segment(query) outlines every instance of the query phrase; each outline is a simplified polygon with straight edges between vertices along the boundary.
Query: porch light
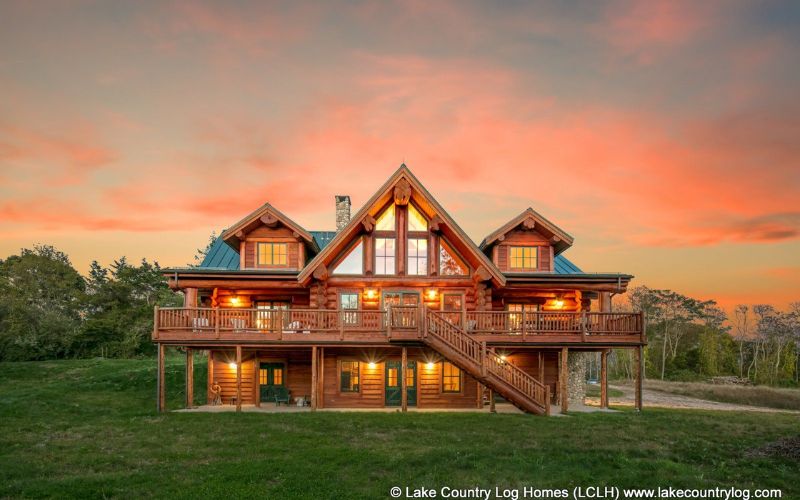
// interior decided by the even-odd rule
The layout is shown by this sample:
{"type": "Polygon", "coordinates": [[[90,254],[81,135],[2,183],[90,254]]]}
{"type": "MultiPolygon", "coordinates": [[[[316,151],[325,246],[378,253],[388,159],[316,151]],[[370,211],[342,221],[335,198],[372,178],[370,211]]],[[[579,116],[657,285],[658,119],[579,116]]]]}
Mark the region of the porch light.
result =
{"type": "Polygon", "coordinates": [[[432,370],[433,369],[435,365],[434,363],[429,361],[426,365],[426,367],[428,370],[432,370]]]}
{"type": "Polygon", "coordinates": [[[365,289],[365,298],[368,300],[373,300],[377,298],[377,290],[373,288],[369,288],[365,289]]]}
{"type": "Polygon", "coordinates": [[[231,304],[235,306],[238,306],[240,302],[240,298],[237,296],[235,296],[230,299],[231,304]]]}
{"type": "Polygon", "coordinates": [[[231,368],[229,369],[235,370],[237,368],[237,364],[234,362],[230,362],[228,366],[231,368]]]}
{"type": "Polygon", "coordinates": [[[505,361],[504,362],[507,360],[507,356],[504,354],[503,354],[499,356],[501,361],[505,361]]]}
{"type": "Polygon", "coordinates": [[[371,369],[375,369],[377,365],[376,364],[376,363],[371,361],[371,362],[368,363],[368,368],[371,369]]]}
{"type": "Polygon", "coordinates": [[[438,290],[433,288],[425,291],[425,296],[427,300],[431,301],[436,300],[436,299],[438,295],[438,290]]]}

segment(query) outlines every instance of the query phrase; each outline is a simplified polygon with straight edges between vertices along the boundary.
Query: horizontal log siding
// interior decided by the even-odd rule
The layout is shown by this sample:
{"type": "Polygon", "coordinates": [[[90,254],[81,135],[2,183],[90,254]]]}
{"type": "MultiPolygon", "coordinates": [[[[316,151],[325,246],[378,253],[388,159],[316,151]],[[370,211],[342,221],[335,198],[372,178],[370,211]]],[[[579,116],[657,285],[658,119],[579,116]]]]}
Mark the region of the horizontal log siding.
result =
{"type": "MultiPolygon", "coordinates": [[[[522,352],[517,352],[509,355],[507,359],[513,364],[538,380],[539,378],[539,368],[538,353],[541,351],[529,350],[522,352]]],[[[558,382],[558,358],[560,351],[542,351],[544,364],[544,384],[550,386],[550,394],[554,396],[558,382]]]]}
{"type": "MultiPolygon", "coordinates": [[[[214,381],[218,382],[222,389],[222,398],[223,404],[229,404],[232,398],[236,396],[236,369],[229,366],[229,362],[235,362],[236,358],[235,351],[215,351],[213,354],[214,359],[213,370],[213,380],[210,380],[207,393],[208,397],[208,403],[212,403],[211,385],[214,381]]],[[[253,404],[253,378],[254,374],[253,369],[254,365],[252,352],[243,356],[242,369],[242,404],[253,404]]]]}

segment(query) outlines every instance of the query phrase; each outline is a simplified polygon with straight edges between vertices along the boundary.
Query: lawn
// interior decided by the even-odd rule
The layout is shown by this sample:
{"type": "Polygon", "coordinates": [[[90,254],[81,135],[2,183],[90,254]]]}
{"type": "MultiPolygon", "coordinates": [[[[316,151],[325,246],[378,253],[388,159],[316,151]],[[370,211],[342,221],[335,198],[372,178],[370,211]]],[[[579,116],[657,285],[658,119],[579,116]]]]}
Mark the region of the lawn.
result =
{"type": "Polygon", "coordinates": [[[778,388],[763,386],[751,386],[712,384],[696,382],[677,382],[654,380],[648,380],[645,384],[645,388],[655,390],[714,401],[754,406],[793,410],[800,410],[800,389],[778,388]]]}
{"type": "MultiPolygon", "coordinates": [[[[387,498],[391,486],[508,487],[530,485],[567,489],[577,485],[708,487],[781,488],[785,498],[800,498],[800,465],[796,459],[773,456],[748,458],[747,450],[800,433],[800,421],[796,415],[778,414],[652,410],[548,418],[508,414],[387,413],[207,414],[155,414],[155,363],[151,360],[84,360],[1,364],[3,382],[0,386],[0,497],[218,497],[387,498]]],[[[169,407],[179,408],[182,400],[183,360],[169,357],[167,366],[169,407]]],[[[197,388],[204,387],[205,366],[196,362],[197,388]]]]}

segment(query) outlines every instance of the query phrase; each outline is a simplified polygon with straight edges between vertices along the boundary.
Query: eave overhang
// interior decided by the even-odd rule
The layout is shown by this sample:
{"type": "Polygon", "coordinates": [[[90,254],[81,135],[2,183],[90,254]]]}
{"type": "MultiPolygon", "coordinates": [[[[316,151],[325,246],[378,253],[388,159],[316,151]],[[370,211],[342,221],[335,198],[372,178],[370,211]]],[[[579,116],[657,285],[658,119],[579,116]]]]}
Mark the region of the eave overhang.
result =
{"type": "Polygon", "coordinates": [[[506,273],[506,288],[511,289],[529,288],[536,289],[572,290],[605,291],[616,293],[622,293],[626,291],[629,283],[633,279],[632,275],[617,273],[582,273],[568,274],[536,273],[506,273]]]}

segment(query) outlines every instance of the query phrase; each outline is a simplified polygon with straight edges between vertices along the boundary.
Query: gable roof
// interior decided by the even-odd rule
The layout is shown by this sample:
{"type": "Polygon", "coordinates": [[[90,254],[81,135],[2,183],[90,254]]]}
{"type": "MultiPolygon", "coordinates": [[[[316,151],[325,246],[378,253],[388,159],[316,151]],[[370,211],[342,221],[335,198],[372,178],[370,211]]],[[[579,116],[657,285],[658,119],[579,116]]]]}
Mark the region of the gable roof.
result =
{"type": "Polygon", "coordinates": [[[482,251],[474,243],[412,173],[406,165],[402,164],[394,173],[335,236],[324,249],[317,254],[314,258],[298,276],[298,280],[302,283],[307,282],[320,264],[329,263],[360,231],[360,226],[367,215],[377,215],[377,211],[393,196],[392,190],[403,178],[421,198],[434,214],[440,217],[445,227],[450,229],[458,239],[461,244],[469,253],[473,260],[478,262],[488,273],[491,279],[498,285],[505,285],[505,277],[482,251]]]}
{"type": "Polygon", "coordinates": [[[479,246],[481,250],[485,250],[500,238],[521,224],[527,221],[534,221],[536,230],[544,229],[544,232],[550,234],[553,241],[553,245],[555,254],[559,254],[570,247],[573,244],[574,238],[530,207],[496,230],[489,235],[481,242],[479,246]]]}
{"type": "Polygon", "coordinates": [[[237,249],[240,241],[240,233],[249,226],[258,223],[262,217],[273,217],[296,233],[308,243],[316,253],[320,250],[312,235],[301,226],[267,202],[257,209],[249,214],[232,226],[221,233],[220,238],[235,249],[237,249]]]}

